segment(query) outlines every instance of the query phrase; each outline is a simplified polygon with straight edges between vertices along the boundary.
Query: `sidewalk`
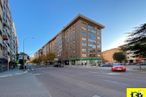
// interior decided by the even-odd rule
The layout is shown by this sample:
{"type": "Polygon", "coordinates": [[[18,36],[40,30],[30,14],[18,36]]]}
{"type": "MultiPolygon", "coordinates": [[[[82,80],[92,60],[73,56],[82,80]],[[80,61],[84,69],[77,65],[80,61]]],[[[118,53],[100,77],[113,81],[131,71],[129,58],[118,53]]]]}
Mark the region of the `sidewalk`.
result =
{"type": "Polygon", "coordinates": [[[141,66],[141,71],[140,68],[138,65],[131,65],[133,66],[127,65],[129,66],[126,66],[128,70],[137,71],[146,72],[146,66],[141,66]]]}
{"type": "Polygon", "coordinates": [[[27,71],[23,71],[18,69],[14,69],[12,70],[11,70],[0,73],[0,78],[9,77],[13,76],[20,75],[27,73],[27,71]]]}
{"type": "Polygon", "coordinates": [[[24,74],[20,76],[16,76],[10,77],[0,78],[0,97],[51,97],[51,96],[48,90],[43,86],[41,82],[38,81],[34,75],[30,73],[25,73],[27,74],[24,74]]]}

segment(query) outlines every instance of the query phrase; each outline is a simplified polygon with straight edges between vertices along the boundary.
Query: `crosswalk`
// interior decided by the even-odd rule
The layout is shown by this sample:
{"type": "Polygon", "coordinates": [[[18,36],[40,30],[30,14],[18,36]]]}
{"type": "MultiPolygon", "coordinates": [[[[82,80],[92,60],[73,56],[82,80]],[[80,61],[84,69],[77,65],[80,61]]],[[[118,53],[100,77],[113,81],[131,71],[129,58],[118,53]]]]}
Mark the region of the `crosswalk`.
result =
{"type": "Polygon", "coordinates": [[[5,74],[1,74],[0,77],[1,78],[9,77],[21,75],[27,73],[27,71],[23,71],[25,72],[18,72],[5,74]]]}
{"type": "Polygon", "coordinates": [[[95,95],[93,96],[91,97],[100,97],[102,96],[95,95]]]}

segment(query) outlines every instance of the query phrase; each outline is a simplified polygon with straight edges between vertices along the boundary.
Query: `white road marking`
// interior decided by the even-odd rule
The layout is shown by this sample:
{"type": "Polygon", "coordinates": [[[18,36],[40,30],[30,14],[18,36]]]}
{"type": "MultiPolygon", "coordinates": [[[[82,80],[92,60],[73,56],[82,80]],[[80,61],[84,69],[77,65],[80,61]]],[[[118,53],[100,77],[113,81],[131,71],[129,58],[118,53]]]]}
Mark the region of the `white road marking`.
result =
{"type": "Polygon", "coordinates": [[[37,74],[32,74],[36,76],[41,75],[40,73],[39,73],[35,73],[37,74]]]}
{"type": "Polygon", "coordinates": [[[20,75],[27,73],[27,71],[26,71],[22,73],[20,73],[8,74],[1,75],[0,78],[10,77],[20,75]]]}
{"type": "Polygon", "coordinates": [[[120,75],[120,73],[106,73],[109,75],[120,75]]]}
{"type": "Polygon", "coordinates": [[[16,73],[12,75],[19,75],[27,73],[29,71],[26,71],[22,73],[16,73]]]}
{"type": "Polygon", "coordinates": [[[102,96],[95,95],[93,96],[91,97],[100,97],[102,96]]]}
{"type": "Polygon", "coordinates": [[[5,75],[1,75],[0,78],[9,77],[14,75],[11,74],[7,74],[5,75]]]}

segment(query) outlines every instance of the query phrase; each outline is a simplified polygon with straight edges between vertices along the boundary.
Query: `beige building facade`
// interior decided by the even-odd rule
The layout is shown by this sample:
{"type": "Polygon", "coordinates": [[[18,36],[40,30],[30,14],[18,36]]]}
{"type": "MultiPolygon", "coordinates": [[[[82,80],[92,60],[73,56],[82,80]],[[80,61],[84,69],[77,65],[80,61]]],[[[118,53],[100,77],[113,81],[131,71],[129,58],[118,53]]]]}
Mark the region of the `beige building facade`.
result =
{"type": "Polygon", "coordinates": [[[65,27],[51,40],[46,44],[39,50],[35,53],[35,56],[45,55],[48,53],[55,53],[56,57],[59,60],[63,60],[68,63],[73,64],[85,64],[83,63],[90,64],[96,64],[96,63],[101,61],[100,57],[101,51],[101,31],[104,27],[104,26],[84,16],[80,15],[76,17],[65,27]]]}
{"type": "Polygon", "coordinates": [[[120,52],[120,48],[112,48],[114,49],[107,50],[102,52],[102,57],[104,61],[105,62],[109,63],[113,63],[116,62],[113,58],[114,53],[119,52],[120,52]]]}
{"type": "Polygon", "coordinates": [[[15,63],[16,61],[16,56],[18,49],[18,43],[16,33],[16,29],[12,19],[11,14],[9,7],[9,1],[7,0],[0,0],[0,64],[1,62],[0,67],[0,71],[5,70],[5,69],[10,67],[11,66],[11,63],[15,63]],[[9,62],[10,64],[8,64],[9,62]]]}
{"type": "MultiPolygon", "coordinates": [[[[116,62],[113,58],[114,53],[118,52],[122,52],[121,47],[123,46],[118,46],[120,47],[110,49],[102,52],[102,57],[104,61],[105,62],[109,63],[113,63],[116,62]]],[[[137,58],[133,51],[127,51],[125,52],[127,63],[131,64],[129,63],[136,63],[137,62],[137,58]]]]}

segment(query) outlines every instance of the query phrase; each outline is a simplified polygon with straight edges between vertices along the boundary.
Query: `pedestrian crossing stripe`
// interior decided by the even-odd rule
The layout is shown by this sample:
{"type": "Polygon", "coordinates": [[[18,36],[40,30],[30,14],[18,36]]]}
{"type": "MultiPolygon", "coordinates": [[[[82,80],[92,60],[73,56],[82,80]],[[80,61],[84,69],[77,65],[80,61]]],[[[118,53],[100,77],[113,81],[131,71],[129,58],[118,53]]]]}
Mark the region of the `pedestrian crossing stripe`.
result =
{"type": "Polygon", "coordinates": [[[97,95],[93,95],[95,96],[91,96],[94,97],[101,97],[97,95]]]}
{"type": "Polygon", "coordinates": [[[120,75],[120,73],[106,73],[109,75],[120,75]]]}

